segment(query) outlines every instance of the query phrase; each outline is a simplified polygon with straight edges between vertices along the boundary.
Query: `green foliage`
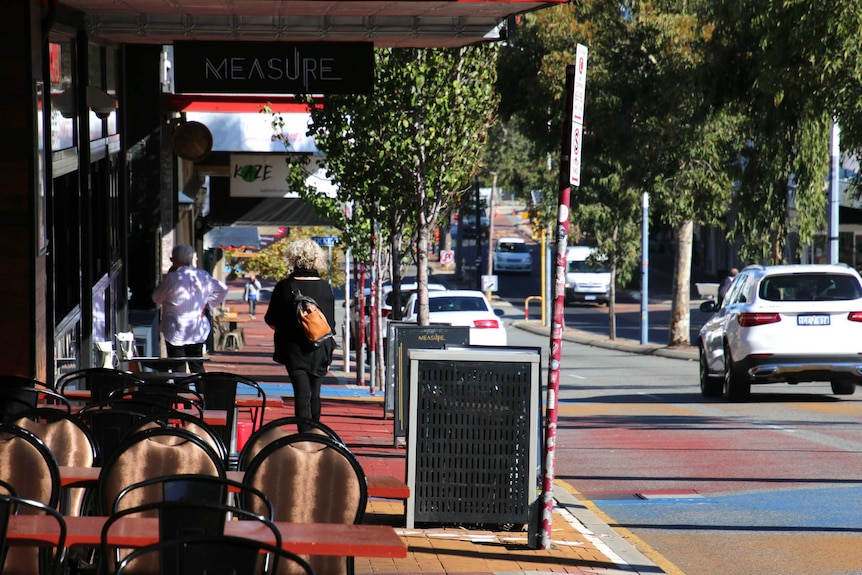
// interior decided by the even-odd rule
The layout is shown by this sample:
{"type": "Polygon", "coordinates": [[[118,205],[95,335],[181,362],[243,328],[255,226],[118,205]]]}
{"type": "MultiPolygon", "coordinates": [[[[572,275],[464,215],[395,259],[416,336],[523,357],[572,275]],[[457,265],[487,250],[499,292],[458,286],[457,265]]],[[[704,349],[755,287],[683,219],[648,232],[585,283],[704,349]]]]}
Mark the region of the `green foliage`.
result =
{"type": "MultiPolygon", "coordinates": [[[[331,235],[343,237],[338,233],[333,233],[332,228],[319,226],[293,227],[284,237],[260,250],[252,257],[243,258],[243,269],[247,271],[255,271],[260,279],[280,280],[288,275],[292,270],[288,269],[284,255],[288,244],[299,239],[331,235]]],[[[331,285],[336,286],[342,286],[345,282],[345,271],[343,242],[332,248],[332,260],[328,269],[324,270],[321,276],[328,280],[330,271],[332,272],[331,285]]],[[[225,252],[225,259],[236,257],[235,253],[229,250],[225,252]]],[[[322,248],[328,252],[329,247],[322,248]]]]}
{"type": "Polygon", "coordinates": [[[860,142],[852,118],[845,114],[848,94],[858,95],[860,52],[858,32],[862,19],[860,2],[854,1],[833,6],[797,0],[775,3],[765,0],[729,1],[714,2],[710,7],[716,26],[712,52],[716,80],[729,78],[730,82],[714,90],[720,104],[744,107],[746,120],[742,130],[747,144],[744,155],[745,169],[737,196],[736,226],[732,237],[744,239],[741,253],[746,260],[778,263],[795,259],[795,254],[788,253],[787,242],[791,232],[797,234],[799,246],[806,244],[825,228],[825,179],[828,172],[828,148],[831,119],[835,110],[849,122],[849,141],[860,142]],[[787,209],[795,202],[796,210],[787,209]]]}
{"type": "MultiPolygon", "coordinates": [[[[423,228],[428,232],[438,221],[442,213],[457,204],[461,194],[469,189],[495,108],[493,59],[496,51],[492,44],[458,49],[423,50],[415,49],[379,49],[375,51],[376,78],[374,95],[331,96],[319,103],[309,99],[312,108],[309,132],[325,157],[323,162],[328,174],[338,186],[338,197],[333,200],[315,194],[304,188],[307,158],[294,158],[295,177],[292,182],[301,195],[344,231],[345,241],[359,260],[369,263],[375,223],[385,245],[393,237],[415,238],[423,228]],[[342,205],[352,203],[352,219],[345,218],[342,205]]],[[[274,126],[277,134],[279,126],[275,117],[274,126]]]]}

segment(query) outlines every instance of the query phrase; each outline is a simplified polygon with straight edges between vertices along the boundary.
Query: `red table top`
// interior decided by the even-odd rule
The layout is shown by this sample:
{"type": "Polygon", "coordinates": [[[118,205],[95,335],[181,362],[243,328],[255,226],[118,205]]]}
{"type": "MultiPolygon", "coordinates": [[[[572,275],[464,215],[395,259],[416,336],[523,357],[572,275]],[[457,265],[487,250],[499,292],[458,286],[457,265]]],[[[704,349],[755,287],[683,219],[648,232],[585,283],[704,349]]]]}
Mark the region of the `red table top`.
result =
{"type": "MultiPolygon", "coordinates": [[[[282,534],[284,549],[300,554],[338,556],[404,558],[407,554],[407,546],[391,526],[379,525],[310,524],[275,522],[282,534]]],[[[120,547],[141,547],[158,541],[158,518],[124,517],[115,523],[109,531],[108,540],[110,545],[120,547]]],[[[40,515],[18,515],[10,518],[8,537],[9,543],[55,543],[58,532],[56,521],[51,517],[40,515]]],[[[68,527],[66,546],[81,546],[96,547],[100,545],[102,528],[107,517],[65,517],[68,527]]],[[[227,521],[224,534],[248,538],[274,544],[272,533],[261,523],[254,521],[227,521]]]]}

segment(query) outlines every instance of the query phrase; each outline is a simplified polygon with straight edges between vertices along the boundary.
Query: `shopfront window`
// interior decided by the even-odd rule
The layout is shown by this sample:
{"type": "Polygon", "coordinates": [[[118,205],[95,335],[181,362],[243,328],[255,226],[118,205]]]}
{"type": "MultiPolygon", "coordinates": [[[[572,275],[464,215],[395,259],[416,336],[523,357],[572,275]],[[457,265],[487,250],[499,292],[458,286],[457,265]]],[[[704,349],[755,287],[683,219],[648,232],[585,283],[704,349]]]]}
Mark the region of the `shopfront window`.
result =
{"type": "Polygon", "coordinates": [[[52,150],[57,151],[74,147],[76,143],[74,114],[75,106],[73,83],[73,67],[74,45],[70,39],[63,41],[53,41],[49,43],[49,65],[51,108],[50,129],[52,150]]]}

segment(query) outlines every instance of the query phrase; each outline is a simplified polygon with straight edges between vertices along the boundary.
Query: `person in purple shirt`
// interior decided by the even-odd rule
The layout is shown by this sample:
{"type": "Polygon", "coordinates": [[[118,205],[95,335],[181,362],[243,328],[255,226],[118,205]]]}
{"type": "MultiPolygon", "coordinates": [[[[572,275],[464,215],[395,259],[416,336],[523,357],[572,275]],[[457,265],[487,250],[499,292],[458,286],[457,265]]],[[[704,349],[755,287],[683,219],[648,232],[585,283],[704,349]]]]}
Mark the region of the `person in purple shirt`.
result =
{"type": "MultiPolygon", "coordinates": [[[[181,244],[174,247],[171,258],[173,265],[152,294],[153,301],[161,307],[161,319],[160,326],[164,337],[168,357],[203,357],[204,347],[212,326],[206,314],[207,308],[214,309],[225,300],[228,290],[227,284],[212,277],[207,271],[196,268],[197,255],[193,246],[181,244]]],[[[194,373],[205,372],[202,360],[188,362],[189,370],[194,373]]]]}

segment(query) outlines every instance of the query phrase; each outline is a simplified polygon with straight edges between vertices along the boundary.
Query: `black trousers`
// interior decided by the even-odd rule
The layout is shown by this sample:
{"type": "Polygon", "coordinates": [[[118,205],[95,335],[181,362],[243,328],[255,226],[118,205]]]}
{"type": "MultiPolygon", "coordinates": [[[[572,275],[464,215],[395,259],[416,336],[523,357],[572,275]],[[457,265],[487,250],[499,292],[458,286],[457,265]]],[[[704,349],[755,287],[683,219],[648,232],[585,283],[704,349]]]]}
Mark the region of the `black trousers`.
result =
{"type": "MultiPolygon", "coordinates": [[[[294,392],[294,415],[301,418],[310,419],[314,421],[320,421],[321,415],[321,388],[323,376],[314,376],[303,370],[292,370],[288,368],[288,374],[292,383],[294,392]]],[[[300,428],[300,432],[308,430],[300,428]]]]}
{"type": "MultiPolygon", "coordinates": [[[[199,357],[203,356],[203,343],[175,346],[166,342],[167,357],[199,357]]],[[[192,373],[201,373],[205,371],[203,360],[187,361],[189,371],[192,373]]],[[[171,367],[171,371],[177,371],[182,370],[183,366],[182,362],[178,362],[175,367],[171,367]]]]}

